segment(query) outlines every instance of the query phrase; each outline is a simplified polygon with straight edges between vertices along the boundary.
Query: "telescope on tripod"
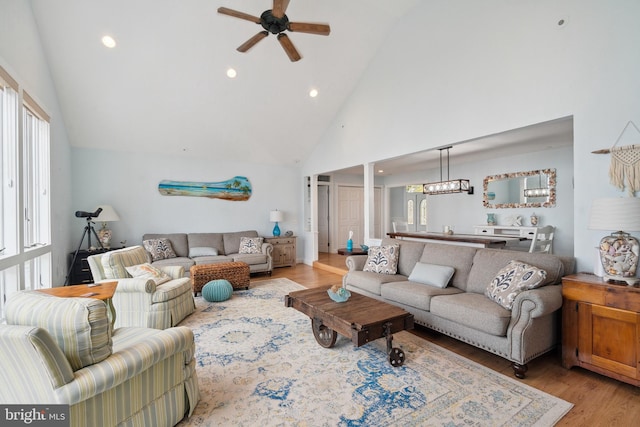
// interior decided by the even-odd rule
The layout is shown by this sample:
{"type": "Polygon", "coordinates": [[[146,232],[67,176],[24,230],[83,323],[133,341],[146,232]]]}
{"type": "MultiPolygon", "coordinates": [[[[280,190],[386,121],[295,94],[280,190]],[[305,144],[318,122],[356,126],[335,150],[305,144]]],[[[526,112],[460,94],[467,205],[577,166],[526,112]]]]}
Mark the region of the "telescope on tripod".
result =
{"type": "Polygon", "coordinates": [[[77,211],[75,213],[76,218],[86,218],[86,224],[79,244],[74,253],[65,281],[64,286],[67,286],[69,283],[72,269],[75,264],[78,255],[86,236],[88,239],[88,249],[91,250],[94,248],[92,244],[92,235],[94,236],[101,249],[105,249],[93,226],[93,219],[99,216],[102,211],[102,208],[98,208],[95,212],[77,211]]]}

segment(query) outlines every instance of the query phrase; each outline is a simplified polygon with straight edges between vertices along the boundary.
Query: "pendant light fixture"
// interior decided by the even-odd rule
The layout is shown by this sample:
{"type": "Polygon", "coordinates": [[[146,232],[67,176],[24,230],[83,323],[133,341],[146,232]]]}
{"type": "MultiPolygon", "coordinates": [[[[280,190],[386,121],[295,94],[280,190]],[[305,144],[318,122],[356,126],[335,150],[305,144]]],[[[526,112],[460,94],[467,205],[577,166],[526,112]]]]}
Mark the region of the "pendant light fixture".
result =
{"type": "Polygon", "coordinates": [[[470,186],[470,179],[457,179],[451,180],[449,176],[450,165],[449,164],[449,150],[452,146],[447,147],[439,148],[440,154],[440,181],[431,183],[423,184],[423,194],[434,195],[440,194],[463,193],[473,194],[474,190],[474,186],[470,186]],[[443,151],[446,150],[447,174],[447,180],[443,181],[443,151]]]}

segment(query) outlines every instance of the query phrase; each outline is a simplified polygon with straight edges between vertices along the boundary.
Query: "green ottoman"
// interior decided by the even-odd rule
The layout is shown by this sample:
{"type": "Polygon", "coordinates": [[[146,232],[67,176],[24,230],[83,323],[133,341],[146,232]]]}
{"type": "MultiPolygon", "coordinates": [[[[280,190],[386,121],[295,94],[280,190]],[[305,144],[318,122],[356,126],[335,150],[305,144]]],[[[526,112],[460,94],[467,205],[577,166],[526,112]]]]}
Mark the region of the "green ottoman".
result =
{"type": "Polygon", "coordinates": [[[226,300],[230,298],[233,292],[233,288],[230,282],[226,280],[222,279],[214,280],[209,282],[203,287],[201,292],[204,299],[210,302],[221,302],[226,300]]]}

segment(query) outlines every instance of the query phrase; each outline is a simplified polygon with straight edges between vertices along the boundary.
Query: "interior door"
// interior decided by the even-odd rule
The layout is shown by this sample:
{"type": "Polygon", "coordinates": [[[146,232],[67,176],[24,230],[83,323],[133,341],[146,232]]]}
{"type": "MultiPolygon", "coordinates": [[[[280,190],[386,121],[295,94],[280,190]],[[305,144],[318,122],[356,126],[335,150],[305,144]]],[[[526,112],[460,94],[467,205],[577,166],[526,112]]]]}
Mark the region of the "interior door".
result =
{"type": "Polygon", "coordinates": [[[345,247],[349,236],[349,231],[353,231],[353,239],[354,248],[363,243],[364,213],[364,191],[362,187],[338,186],[338,198],[337,209],[338,213],[337,224],[337,239],[336,248],[345,247]]]}
{"type": "Polygon", "coordinates": [[[318,213],[317,217],[318,223],[318,252],[329,252],[330,246],[330,240],[329,236],[330,230],[330,216],[329,185],[319,185],[317,194],[318,202],[318,213]]]}
{"type": "Polygon", "coordinates": [[[405,208],[404,206],[405,217],[408,224],[408,229],[410,232],[421,231],[427,231],[427,195],[420,193],[413,193],[405,192],[405,208]]]}

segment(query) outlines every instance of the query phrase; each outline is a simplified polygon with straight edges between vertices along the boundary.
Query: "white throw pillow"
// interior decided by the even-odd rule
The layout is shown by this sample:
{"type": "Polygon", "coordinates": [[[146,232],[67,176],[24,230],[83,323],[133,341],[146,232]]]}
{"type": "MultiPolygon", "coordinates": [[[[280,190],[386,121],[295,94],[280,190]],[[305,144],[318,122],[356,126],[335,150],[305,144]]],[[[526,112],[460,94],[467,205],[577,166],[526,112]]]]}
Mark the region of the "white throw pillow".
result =
{"type": "Polygon", "coordinates": [[[499,304],[508,310],[512,309],[514,301],[518,294],[524,291],[536,288],[543,284],[547,274],[546,271],[519,261],[511,260],[508,264],[499,271],[496,276],[488,286],[485,292],[486,297],[499,304]]]}
{"type": "Polygon", "coordinates": [[[130,275],[135,278],[151,279],[158,285],[170,281],[171,277],[167,274],[161,270],[155,267],[148,263],[137,265],[125,268],[130,275]]]}
{"type": "Polygon", "coordinates": [[[412,271],[408,279],[411,281],[440,288],[446,288],[455,271],[454,267],[417,262],[412,271]]]}
{"type": "Polygon", "coordinates": [[[217,256],[219,251],[215,248],[211,247],[193,247],[189,249],[189,257],[192,258],[206,256],[217,256]]]}
{"type": "Polygon", "coordinates": [[[399,255],[399,245],[389,245],[385,246],[374,246],[369,248],[367,260],[363,269],[365,271],[391,275],[396,274],[399,255]]]}

